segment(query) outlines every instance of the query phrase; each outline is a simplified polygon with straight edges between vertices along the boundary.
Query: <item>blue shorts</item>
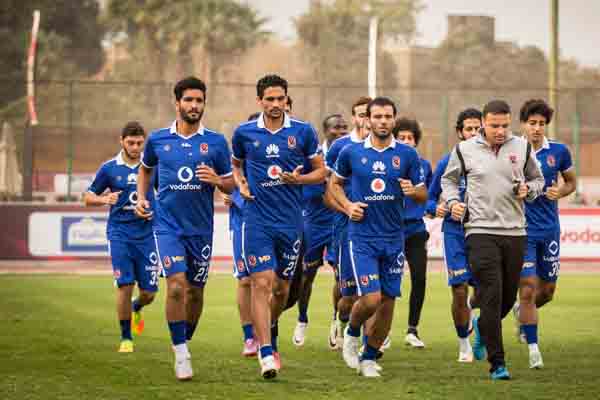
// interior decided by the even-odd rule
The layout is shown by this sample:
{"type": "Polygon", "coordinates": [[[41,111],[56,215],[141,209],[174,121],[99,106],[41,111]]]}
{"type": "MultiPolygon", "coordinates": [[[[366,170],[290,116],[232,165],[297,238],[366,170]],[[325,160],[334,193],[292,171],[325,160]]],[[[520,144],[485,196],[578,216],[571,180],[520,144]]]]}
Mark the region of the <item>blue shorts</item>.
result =
{"type": "Polygon", "coordinates": [[[159,233],[155,232],[156,245],[162,268],[167,278],[175,273],[185,272],[188,282],[193,286],[203,288],[208,278],[212,249],[212,236],[178,236],[171,234],[159,233]]]}
{"type": "Polygon", "coordinates": [[[274,271],[281,279],[288,280],[292,279],[297,266],[299,253],[302,243],[301,238],[303,233],[298,229],[269,228],[257,225],[249,226],[244,223],[242,229],[243,234],[242,249],[247,268],[250,274],[270,270],[274,271]]]}
{"type": "Polygon", "coordinates": [[[543,235],[528,235],[527,240],[527,248],[521,273],[522,278],[533,276],[537,276],[544,281],[553,283],[557,281],[560,270],[560,230],[543,235]]]}
{"type": "Polygon", "coordinates": [[[463,234],[449,233],[443,232],[443,246],[444,256],[447,269],[448,286],[455,286],[467,283],[474,287],[474,280],[467,256],[466,251],[466,242],[463,234]]]}
{"type": "Polygon", "coordinates": [[[114,277],[118,287],[134,284],[136,281],[140,289],[151,292],[156,292],[158,288],[159,265],[154,241],[151,236],[148,240],[137,242],[131,242],[114,240],[110,241],[109,250],[111,257],[113,272],[114,277]]]}
{"type": "Polygon", "coordinates": [[[399,240],[389,241],[390,240],[365,241],[360,239],[356,240],[349,240],[349,249],[353,272],[356,284],[357,294],[361,296],[376,292],[381,292],[389,297],[400,297],[401,293],[401,282],[405,260],[404,247],[404,238],[400,235],[399,240]]]}
{"type": "Polygon", "coordinates": [[[342,297],[349,297],[356,296],[358,292],[350,255],[347,226],[342,230],[337,232],[335,240],[337,242],[338,254],[337,268],[338,280],[341,291],[342,297]]]}
{"type": "Polygon", "coordinates": [[[329,249],[333,241],[332,238],[332,226],[326,226],[309,224],[305,224],[303,238],[305,248],[304,259],[304,264],[306,268],[312,268],[321,266],[324,262],[325,251],[329,249]]]}
{"type": "Polygon", "coordinates": [[[230,236],[232,241],[233,247],[233,273],[234,277],[240,280],[249,277],[249,273],[245,265],[242,252],[242,232],[241,227],[239,229],[235,229],[230,232],[230,236]]]}

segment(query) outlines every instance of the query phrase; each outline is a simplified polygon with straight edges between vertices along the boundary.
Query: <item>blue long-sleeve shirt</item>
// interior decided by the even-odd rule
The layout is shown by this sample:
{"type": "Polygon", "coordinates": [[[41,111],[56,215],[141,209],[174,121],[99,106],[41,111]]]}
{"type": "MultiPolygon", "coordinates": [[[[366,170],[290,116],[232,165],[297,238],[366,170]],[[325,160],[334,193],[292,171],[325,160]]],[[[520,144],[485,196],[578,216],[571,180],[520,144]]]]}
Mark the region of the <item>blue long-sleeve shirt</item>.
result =
{"type": "MultiPolygon", "coordinates": [[[[405,215],[404,222],[405,226],[404,228],[405,238],[419,232],[425,231],[426,227],[423,218],[426,212],[426,207],[427,203],[419,204],[412,199],[407,197],[405,200],[405,215]]],[[[430,186],[432,179],[432,169],[431,164],[427,160],[420,158],[421,167],[423,171],[424,180],[426,187],[430,186]]]]}
{"type": "MultiPolygon", "coordinates": [[[[441,184],[441,179],[447,167],[450,157],[450,153],[448,153],[438,163],[432,177],[430,186],[428,184],[428,200],[426,204],[426,213],[435,216],[436,212],[436,207],[439,202],[442,191],[441,184]]],[[[442,226],[442,232],[454,233],[464,235],[464,230],[461,223],[452,219],[449,212],[445,217],[442,226]]],[[[461,201],[464,201],[466,187],[464,177],[462,177],[459,186],[461,201]]]]}

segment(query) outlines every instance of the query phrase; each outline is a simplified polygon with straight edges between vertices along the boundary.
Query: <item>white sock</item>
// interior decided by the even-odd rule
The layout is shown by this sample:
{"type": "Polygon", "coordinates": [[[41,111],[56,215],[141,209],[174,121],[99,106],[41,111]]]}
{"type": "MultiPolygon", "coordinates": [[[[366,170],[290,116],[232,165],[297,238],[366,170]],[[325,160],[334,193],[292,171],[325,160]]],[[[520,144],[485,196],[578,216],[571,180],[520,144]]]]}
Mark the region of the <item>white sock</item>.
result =
{"type": "Polygon", "coordinates": [[[175,345],[174,348],[175,356],[177,360],[178,360],[190,357],[190,354],[188,348],[187,343],[181,343],[183,344],[175,345]]]}
{"type": "Polygon", "coordinates": [[[459,338],[459,347],[461,351],[462,352],[466,351],[471,348],[470,343],[468,337],[466,338],[459,338]]]}
{"type": "Polygon", "coordinates": [[[537,343],[531,343],[533,344],[528,344],[529,352],[530,353],[539,352],[539,348],[537,343]]]}

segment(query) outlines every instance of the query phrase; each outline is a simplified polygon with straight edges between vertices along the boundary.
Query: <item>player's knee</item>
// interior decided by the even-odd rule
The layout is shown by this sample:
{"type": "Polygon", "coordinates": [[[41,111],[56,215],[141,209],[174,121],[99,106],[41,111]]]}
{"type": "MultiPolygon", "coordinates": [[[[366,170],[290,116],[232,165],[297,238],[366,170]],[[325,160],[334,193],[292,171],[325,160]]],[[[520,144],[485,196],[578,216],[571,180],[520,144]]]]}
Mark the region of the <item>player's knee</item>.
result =
{"type": "Polygon", "coordinates": [[[254,277],[256,278],[252,278],[251,283],[252,290],[257,292],[261,292],[269,293],[273,292],[273,285],[272,280],[271,280],[266,277],[254,277]]]}
{"type": "Polygon", "coordinates": [[[519,297],[521,304],[527,304],[535,302],[536,288],[536,282],[532,279],[522,279],[520,283],[519,292],[519,297]]]}
{"type": "Polygon", "coordinates": [[[174,281],[172,282],[168,282],[168,291],[167,296],[173,300],[178,301],[176,302],[183,301],[184,298],[185,288],[183,283],[178,281],[174,281]]]}
{"type": "Polygon", "coordinates": [[[139,296],[139,301],[143,304],[149,304],[153,302],[155,298],[155,294],[154,292],[144,291],[140,291],[139,296]]]}
{"type": "Polygon", "coordinates": [[[189,287],[187,289],[187,301],[193,304],[197,304],[202,302],[203,300],[203,289],[201,288],[189,287]]]}
{"type": "Polygon", "coordinates": [[[375,310],[378,308],[382,301],[382,297],[380,293],[376,292],[377,293],[371,293],[365,296],[361,299],[361,301],[366,308],[370,310],[375,310]]]}
{"type": "Polygon", "coordinates": [[[546,303],[552,301],[555,293],[555,290],[556,286],[554,285],[547,285],[543,287],[542,287],[540,291],[539,296],[543,299],[544,303],[546,303]]]}
{"type": "Polygon", "coordinates": [[[249,277],[245,277],[239,280],[238,281],[238,286],[245,289],[249,289],[251,286],[251,281],[249,277]]]}

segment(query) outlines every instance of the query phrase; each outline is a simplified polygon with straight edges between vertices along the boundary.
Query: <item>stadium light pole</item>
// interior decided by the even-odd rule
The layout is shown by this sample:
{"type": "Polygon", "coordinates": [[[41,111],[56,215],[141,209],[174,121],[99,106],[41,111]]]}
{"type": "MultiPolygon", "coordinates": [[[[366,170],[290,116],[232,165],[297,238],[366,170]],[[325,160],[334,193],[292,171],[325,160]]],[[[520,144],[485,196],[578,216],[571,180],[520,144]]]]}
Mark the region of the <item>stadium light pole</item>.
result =
{"type": "Polygon", "coordinates": [[[550,45],[549,64],[549,99],[551,107],[553,107],[555,111],[553,124],[549,125],[549,136],[551,139],[555,139],[557,135],[558,123],[558,80],[559,58],[559,36],[558,32],[559,24],[559,0],[550,0],[551,15],[550,34],[551,41],[550,45]]]}
{"type": "MultiPolygon", "coordinates": [[[[377,71],[377,46],[378,22],[378,17],[374,15],[371,15],[369,21],[369,34],[368,57],[368,95],[372,98],[376,98],[376,89],[377,79],[376,75],[377,71]]],[[[366,3],[363,8],[366,14],[371,14],[372,9],[370,4],[366,3]]]]}

